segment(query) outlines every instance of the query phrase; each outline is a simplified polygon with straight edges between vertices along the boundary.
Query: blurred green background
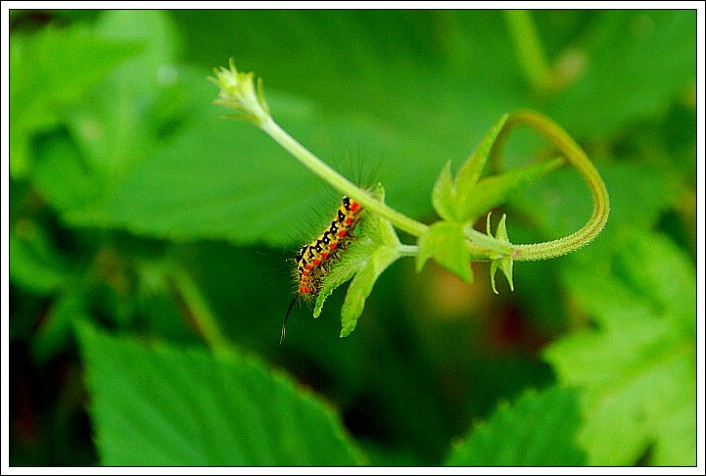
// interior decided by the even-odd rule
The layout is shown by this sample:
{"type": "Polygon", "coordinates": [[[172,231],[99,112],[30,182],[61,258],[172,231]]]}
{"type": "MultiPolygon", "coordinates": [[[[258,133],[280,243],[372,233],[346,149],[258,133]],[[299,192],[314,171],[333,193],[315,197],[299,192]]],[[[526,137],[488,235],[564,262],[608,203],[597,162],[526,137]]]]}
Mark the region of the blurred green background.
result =
{"type": "MultiPolygon", "coordinates": [[[[207,348],[198,315],[205,305],[219,330],[243,354],[261,359],[268,370],[279,369],[333,405],[348,431],[372,464],[433,465],[444,463],[452,444],[492,417],[499,403],[515,401],[525,390],[564,385],[583,389],[584,420],[591,423],[603,380],[566,365],[572,343],[546,354],[548,346],[576,333],[599,333],[626,316],[680,331],[668,345],[687,350],[686,362],[694,361],[696,217],[695,11],[534,11],[529,14],[485,11],[90,11],[11,11],[10,206],[10,463],[14,465],[85,465],[106,463],[86,408],[91,396],[84,382],[85,355],[79,353],[73,325],[77,319],[107,331],[185,348],[207,348]],[[383,182],[388,204],[418,220],[432,222],[431,187],[446,160],[458,167],[501,114],[528,107],[545,113],[566,129],[585,149],[605,179],[613,207],[606,230],[594,243],[568,257],[514,266],[515,292],[499,281],[499,297],[491,292],[486,263],[474,264],[475,282],[467,285],[431,262],[417,275],[412,259],[396,262],[377,282],[354,334],[339,339],[341,290],[330,299],[321,318],[313,320],[306,306],[294,310],[284,345],[278,346],[281,321],[292,294],[292,258],[299,246],[317,235],[341,198],[251,125],[221,118],[228,111],[212,104],[218,89],[205,78],[233,57],[240,69],[262,76],[273,117],[298,140],[353,180],[383,182]]],[[[579,229],[591,213],[590,197],[578,174],[565,167],[516,194],[500,212],[507,213],[510,241],[526,243],[556,238],[579,229]]],[[[586,434],[579,438],[588,459],[570,464],[692,464],[689,459],[662,459],[666,439],[679,455],[690,454],[690,386],[683,413],[659,408],[652,423],[620,434],[638,443],[615,460],[603,459],[586,434]],[[666,427],[682,430],[677,443],[666,427]]],[[[634,346],[630,328],[595,342],[596,368],[611,369],[610,355],[636,356],[636,366],[662,383],[660,360],[669,350],[634,346]]],[[[514,135],[502,166],[518,167],[552,152],[533,133],[523,131],[514,135]]],[[[646,331],[633,341],[668,342],[646,331]]],[[[645,415],[654,403],[645,396],[645,415]]]]}

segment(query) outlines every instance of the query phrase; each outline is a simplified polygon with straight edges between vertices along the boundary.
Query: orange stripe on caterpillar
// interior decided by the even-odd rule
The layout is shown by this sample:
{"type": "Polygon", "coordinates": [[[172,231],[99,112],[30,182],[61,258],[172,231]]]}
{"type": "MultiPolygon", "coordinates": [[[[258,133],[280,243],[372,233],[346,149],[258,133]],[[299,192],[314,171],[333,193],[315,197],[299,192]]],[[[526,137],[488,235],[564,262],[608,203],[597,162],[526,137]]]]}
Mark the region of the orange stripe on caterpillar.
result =
{"type": "Polygon", "coordinates": [[[316,239],[309,244],[302,247],[297,253],[294,259],[297,265],[296,274],[298,285],[298,290],[288,307],[283,323],[280,344],[283,340],[286,332],[286,324],[293,305],[298,299],[318,296],[320,291],[323,281],[328,272],[329,267],[337,261],[348,243],[353,237],[352,233],[360,219],[360,215],[363,209],[359,202],[344,195],[342,202],[328,228],[316,239]]]}

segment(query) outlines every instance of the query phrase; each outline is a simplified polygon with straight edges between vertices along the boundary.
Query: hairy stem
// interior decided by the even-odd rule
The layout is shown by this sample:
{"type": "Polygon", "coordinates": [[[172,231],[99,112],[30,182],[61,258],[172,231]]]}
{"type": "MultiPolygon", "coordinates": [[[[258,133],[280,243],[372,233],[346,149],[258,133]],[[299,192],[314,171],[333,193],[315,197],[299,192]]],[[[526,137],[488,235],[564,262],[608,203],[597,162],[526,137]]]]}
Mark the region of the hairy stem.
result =
{"type": "Polygon", "coordinates": [[[404,215],[372,197],[319,159],[311,152],[293,138],[272,119],[270,118],[259,127],[304,165],[340,192],[353,198],[362,204],[364,208],[387,219],[399,229],[416,236],[424,235],[428,229],[427,225],[418,222],[404,215]]]}
{"type": "Polygon", "coordinates": [[[523,125],[532,127],[556,146],[572,165],[577,169],[588,185],[591,193],[593,204],[593,212],[587,223],[580,229],[574,233],[563,238],[541,243],[521,245],[513,245],[512,257],[516,261],[529,261],[554,258],[576,250],[592,241],[603,230],[609,214],[609,199],[607,190],[604,183],[599,174],[585,153],[575,141],[560,127],[547,117],[532,111],[520,111],[511,114],[504,126],[490,152],[490,159],[495,160],[499,157],[510,133],[515,128],[523,125]]]}

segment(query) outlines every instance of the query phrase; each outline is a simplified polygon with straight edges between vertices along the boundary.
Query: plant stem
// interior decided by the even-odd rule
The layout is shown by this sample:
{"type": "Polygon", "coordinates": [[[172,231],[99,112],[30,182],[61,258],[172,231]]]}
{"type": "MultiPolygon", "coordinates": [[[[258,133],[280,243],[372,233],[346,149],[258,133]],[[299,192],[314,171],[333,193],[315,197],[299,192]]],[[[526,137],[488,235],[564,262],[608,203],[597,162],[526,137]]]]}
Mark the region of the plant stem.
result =
{"type": "Polygon", "coordinates": [[[232,348],[226,337],[222,333],[213,314],[210,309],[205,299],[191,277],[182,267],[177,265],[171,272],[171,277],[176,289],[189,311],[197,330],[215,354],[232,354],[232,348]]]}
{"type": "Polygon", "coordinates": [[[419,247],[415,245],[408,245],[400,244],[398,247],[398,251],[401,257],[402,256],[406,256],[408,257],[417,255],[419,251],[419,247]]]}
{"type": "Polygon", "coordinates": [[[355,185],[319,159],[311,152],[293,138],[271,118],[270,118],[259,127],[304,165],[340,192],[351,197],[360,202],[363,207],[387,219],[401,230],[418,237],[424,235],[428,229],[427,225],[416,221],[404,215],[372,197],[367,193],[355,185]]]}
{"type": "Polygon", "coordinates": [[[575,141],[559,126],[547,117],[532,111],[520,111],[511,114],[499,135],[490,153],[490,160],[495,160],[499,155],[512,129],[522,125],[531,126],[556,146],[579,172],[586,181],[590,190],[594,207],[593,212],[587,223],[580,229],[574,233],[559,239],[541,243],[522,245],[513,245],[512,258],[516,261],[527,261],[553,258],[576,250],[592,241],[601,231],[604,227],[610,210],[608,193],[604,183],[599,174],[585,153],[575,141]]]}
{"type": "Polygon", "coordinates": [[[489,254],[493,253],[498,257],[510,255],[514,250],[513,245],[508,242],[502,241],[490,235],[486,234],[474,229],[470,224],[463,229],[466,236],[474,246],[468,246],[472,253],[480,259],[495,259],[489,254]]]}
{"type": "Polygon", "coordinates": [[[509,10],[505,12],[505,17],[514,42],[517,53],[525,75],[535,91],[540,92],[545,92],[550,88],[551,70],[546,59],[531,13],[525,10],[509,10]]]}
{"type": "MultiPolygon", "coordinates": [[[[531,126],[551,141],[578,170],[587,182],[591,191],[594,204],[593,214],[586,225],[578,231],[566,237],[549,242],[526,245],[510,245],[506,236],[502,239],[483,234],[468,227],[465,233],[468,240],[467,245],[472,255],[484,259],[496,260],[508,257],[519,261],[546,259],[562,255],[575,250],[589,242],[597,236],[605,225],[609,210],[608,194],[601,178],[584,152],[563,129],[546,117],[529,111],[510,114],[496,138],[488,155],[491,159],[497,158],[511,130],[515,127],[522,124],[531,126]]],[[[353,198],[372,213],[384,218],[397,228],[417,237],[425,236],[430,227],[398,212],[355,185],[320,160],[279,126],[271,117],[265,100],[261,80],[255,89],[253,73],[239,73],[231,59],[229,69],[221,68],[211,80],[220,87],[219,96],[216,102],[237,111],[240,118],[253,122],[309,169],[340,192],[353,198]]],[[[537,89],[546,87],[551,78],[534,26],[527,11],[510,11],[507,15],[526,73],[537,89]]],[[[215,349],[226,345],[206,305],[185,273],[181,272],[175,275],[182,292],[195,312],[195,317],[204,336],[215,349]]],[[[413,249],[409,248],[404,251],[410,254],[413,249]]]]}

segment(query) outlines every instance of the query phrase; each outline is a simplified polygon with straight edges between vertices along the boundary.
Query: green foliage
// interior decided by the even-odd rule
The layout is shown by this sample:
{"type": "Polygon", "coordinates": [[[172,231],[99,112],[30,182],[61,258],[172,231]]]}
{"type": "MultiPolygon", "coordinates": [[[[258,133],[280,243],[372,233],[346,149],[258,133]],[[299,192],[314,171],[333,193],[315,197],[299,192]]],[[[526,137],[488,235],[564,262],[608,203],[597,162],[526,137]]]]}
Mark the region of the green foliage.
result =
{"type": "Polygon", "coordinates": [[[418,239],[419,250],[416,267],[418,272],[422,270],[427,259],[432,257],[440,264],[452,271],[462,279],[467,282],[472,280],[473,276],[470,264],[470,252],[466,245],[466,238],[464,232],[464,224],[458,223],[441,221],[429,226],[429,232],[418,239]]]}
{"type": "Polygon", "coordinates": [[[576,445],[576,435],[581,419],[576,392],[570,389],[558,388],[551,388],[541,392],[527,392],[512,405],[500,404],[497,410],[485,422],[475,425],[469,436],[456,444],[446,461],[446,465],[453,466],[577,466],[585,464],[584,454],[576,445]]]}
{"type": "Polygon", "coordinates": [[[147,345],[134,339],[112,337],[96,330],[84,323],[78,323],[78,329],[83,357],[86,363],[88,389],[92,394],[91,413],[97,431],[95,436],[103,464],[122,466],[136,465],[187,466],[217,465],[240,466],[277,466],[356,465],[361,463],[361,457],[341,427],[334,413],[320,400],[295,387],[289,379],[273,374],[261,363],[246,357],[217,358],[201,350],[183,350],[166,345],[147,345]]]}
{"type": "Polygon", "coordinates": [[[70,275],[67,263],[62,263],[51,248],[47,238],[41,229],[31,228],[20,235],[13,233],[10,237],[10,267],[13,283],[35,294],[42,295],[49,294],[60,289],[70,275]]]}
{"type": "Polygon", "coordinates": [[[10,128],[9,295],[10,465],[31,466],[117,464],[377,464],[430,466],[444,464],[690,464],[694,462],[695,248],[695,13],[691,11],[533,11],[525,15],[536,27],[510,33],[505,13],[493,11],[46,11],[10,13],[10,128]],[[512,135],[500,172],[482,173],[481,159],[463,161],[476,146],[495,139],[488,127],[509,111],[528,108],[544,112],[575,136],[599,169],[611,194],[611,218],[601,237],[573,256],[541,263],[481,262],[470,287],[431,263],[418,275],[411,260],[396,260],[414,253],[410,235],[395,236],[388,223],[369,215],[360,223],[356,240],[329,277],[323,319],[293,318],[284,345],[278,346],[279,326],[291,294],[289,259],[331,213],[326,204],[338,203],[323,183],[252,126],[222,120],[207,75],[233,55],[239,67],[264,78],[268,103],[276,120],[297,139],[352,180],[381,164],[371,182],[383,183],[389,205],[428,226],[439,246],[419,245],[458,275],[472,276],[459,243],[458,222],[466,238],[492,235],[472,229],[490,207],[505,206],[493,237],[525,244],[573,233],[591,212],[591,198],[576,171],[550,158],[557,155],[522,134],[512,135]],[[547,92],[530,83],[516,41],[542,46],[552,75],[547,92]],[[492,296],[497,269],[503,271],[516,292],[492,296]],[[209,341],[204,328],[235,352],[198,348],[209,341]],[[458,435],[469,436],[445,459],[458,435]],[[194,281],[183,287],[175,268],[194,281]],[[331,316],[342,307],[344,328],[331,316]],[[350,280],[348,294],[331,292],[350,280]],[[213,327],[204,326],[203,312],[211,314],[213,327]],[[72,322],[80,323],[76,348],[72,322]],[[538,351],[547,345],[548,366],[538,351]],[[549,388],[539,393],[522,393],[527,388],[549,388]]]}
{"type": "Polygon", "coordinates": [[[471,217],[470,223],[475,221],[490,209],[505,204],[512,192],[535,181],[564,164],[565,159],[554,159],[546,162],[509,171],[501,175],[489,177],[481,180],[471,191],[473,199],[466,202],[466,217],[471,217]]]}
{"type": "MultiPolygon", "coordinates": [[[[495,276],[499,268],[502,271],[506,278],[511,290],[514,290],[513,277],[513,260],[511,256],[504,256],[491,261],[490,273],[491,281],[491,286],[495,294],[498,294],[495,282],[495,276]]],[[[496,238],[504,242],[510,243],[509,242],[506,226],[506,215],[503,215],[498,225],[496,232],[496,238]]],[[[486,231],[489,236],[491,236],[491,215],[489,212],[487,219],[486,231]]]]}
{"type": "MultiPolygon", "coordinates": [[[[317,298],[314,310],[314,317],[319,317],[324,303],[334,290],[352,278],[341,312],[342,328],[340,336],[345,338],[356,328],[358,319],[363,312],[365,301],[370,294],[375,283],[384,270],[402,256],[399,241],[390,223],[378,216],[365,213],[360,224],[357,232],[361,237],[354,240],[339,262],[331,269],[317,298]]],[[[379,200],[384,202],[384,190],[380,184],[374,189],[374,195],[379,200]]]]}
{"type": "Polygon", "coordinates": [[[595,12],[596,19],[590,26],[579,51],[569,52],[567,60],[573,62],[572,66],[580,68],[579,77],[558,96],[547,112],[553,117],[562,117],[567,120],[563,122],[570,131],[581,131],[582,137],[608,135],[614,136],[637,118],[656,118],[666,110],[670,100],[694,84],[696,45],[692,38],[696,19],[694,10],[650,11],[610,11],[595,12]],[[654,55],[656,50],[670,51],[657,59],[654,55]]]}
{"type": "MultiPolygon", "coordinates": [[[[465,162],[452,183],[450,169],[450,162],[445,166],[434,187],[432,198],[437,213],[446,220],[464,222],[473,221],[478,216],[474,216],[475,187],[480,178],[489,153],[499,134],[507,120],[508,115],[504,114],[485,136],[479,145],[465,162]]],[[[488,209],[484,208],[481,213],[488,209]]]]}
{"type": "Polygon", "coordinates": [[[440,174],[433,188],[432,199],[436,211],[444,220],[463,223],[473,223],[491,208],[496,207],[504,203],[512,192],[562,165],[564,161],[560,158],[540,164],[510,171],[505,174],[489,177],[479,181],[490,151],[508,118],[506,113],[491,129],[486,135],[470,157],[464,162],[454,179],[451,173],[451,162],[447,162],[440,174]]]}
{"type": "Polygon", "coordinates": [[[578,437],[589,457],[589,464],[623,465],[632,463],[647,453],[650,463],[657,465],[680,466],[694,465],[696,428],[694,417],[696,408],[695,379],[695,315],[696,292],[693,266],[688,258],[664,238],[653,234],[638,234],[624,246],[614,263],[614,275],[601,276],[599,269],[574,267],[565,271],[566,285],[576,299],[597,322],[598,329],[572,334],[553,344],[546,353],[562,381],[583,388],[583,407],[587,418],[578,437]]]}
{"type": "Polygon", "coordinates": [[[15,105],[11,111],[12,129],[11,170],[14,178],[26,178],[32,167],[28,149],[31,134],[56,127],[64,110],[79,99],[86,89],[105,77],[118,65],[141,50],[141,45],[133,41],[122,41],[105,38],[82,27],[78,26],[62,30],[49,27],[32,36],[14,35],[10,54],[11,68],[10,100],[15,105]]]}

